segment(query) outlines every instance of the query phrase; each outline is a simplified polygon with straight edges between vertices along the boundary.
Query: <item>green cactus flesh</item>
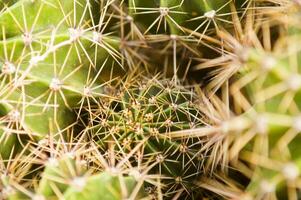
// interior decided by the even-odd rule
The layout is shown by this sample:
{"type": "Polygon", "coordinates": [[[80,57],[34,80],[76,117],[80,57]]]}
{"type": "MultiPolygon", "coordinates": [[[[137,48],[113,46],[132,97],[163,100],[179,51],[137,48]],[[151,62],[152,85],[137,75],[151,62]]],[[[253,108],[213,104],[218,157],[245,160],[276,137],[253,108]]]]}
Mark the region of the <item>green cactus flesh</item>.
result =
{"type": "Polygon", "coordinates": [[[193,138],[184,139],[180,138],[173,138],[172,133],[181,131],[195,127],[203,127],[202,114],[199,108],[193,103],[196,99],[192,91],[188,89],[176,87],[173,82],[166,80],[162,80],[158,82],[155,80],[142,78],[141,81],[126,83],[122,87],[113,89],[121,92],[114,94],[112,99],[104,99],[98,106],[90,108],[86,108],[86,114],[82,114],[84,120],[87,124],[83,125],[91,127],[84,132],[88,132],[91,138],[96,142],[103,153],[113,145],[114,151],[117,156],[122,152],[130,154],[136,146],[142,143],[141,151],[144,155],[140,158],[135,158],[134,155],[129,159],[133,167],[139,163],[145,166],[150,160],[148,159],[154,159],[150,173],[160,174],[167,180],[162,179],[163,183],[167,185],[165,192],[167,196],[171,196],[179,190],[183,185],[188,191],[194,188],[193,180],[203,173],[199,170],[206,164],[206,152],[199,151],[207,139],[193,138]]]}
{"type": "Polygon", "coordinates": [[[21,200],[65,200],[173,199],[228,199],[257,200],[280,199],[296,200],[301,198],[300,191],[301,155],[300,145],[301,119],[301,82],[300,25],[301,1],[280,0],[78,0],[0,0],[0,199],[21,200]]]}
{"type": "Polygon", "coordinates": [[[114,76],[118,74],[117,67],[112,68],[113,57],[118,55],[115,49],[118,45],[118,39],[109,37],[95,38],[99,34],[95,31],[86,31],[85,25],[90,19],[88,5],[86,1],[78,2],[68,1],[68,3],[57,1],[46,2],[42,1],[35,1],[23,0],[4,10],[0,16],[0,25],[2,28],[1,34],[2,40],[0,44],[1,66],[1,103],[9,110],[16,107],[23,111],[22,125],[26,131],[32,132],[37,138],[41,138],[49,132],[49,123],[57,123],[61,129],[66,127],[73,122],[74,115],[69,111],[83,97],[87,82],[98,74],[97,70],[102,67],[101,78],[92,84],[96,84],[108,80],[113,72],[114,76]],[[19,21],[23,16],[28,16],[25,20],[19,21]],[[28,13],[36,13],[36,17],[32,15],[28,13]],[[98,48],[97,52],[95,46],[104,46],[98,48]],[[104,63],[108,66],[103,68],[104,63]],[[22,105],[18,102],[23,101],[22,105]]]}
{"type": "Polygon", "coordinates": [[[154,0],[150,1],[136,0],[129,0],[129,4],[130,14],[136,18],[138,22],[142,24],[148,32],[149,30],[153,32],[168,32],[171,34],[181,34],[185,32],[184,27],[194,29],[202,33],[206,28],[207,29],[210,24],[219,23],[215,18],[220,14],[230,13],[230,5],[231,1],[222,0],[216,1],[211,1],[203,0],[199,1],[193,0],[189,1],[181,0],[173,0],[169,1],[165,0],[154,0]],[[143,18],[147,20],[139,20],[143,18]],[[201,23],[205,26],[200,26],[201,23]]]}

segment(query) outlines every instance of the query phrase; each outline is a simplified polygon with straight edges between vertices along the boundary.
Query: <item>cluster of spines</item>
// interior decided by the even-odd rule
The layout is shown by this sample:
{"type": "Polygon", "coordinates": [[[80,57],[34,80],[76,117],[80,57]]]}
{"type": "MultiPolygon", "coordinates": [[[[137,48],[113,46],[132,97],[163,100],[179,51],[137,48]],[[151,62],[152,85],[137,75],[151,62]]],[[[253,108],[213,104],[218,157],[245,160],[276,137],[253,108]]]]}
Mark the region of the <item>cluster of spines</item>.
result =
{"type": "MultiPolygon", "coordinates": [[[[109,157],[114,155],[117,160],[122,159],[133,151],[140,144],[142,145],[134,155],[129,157],[129,164],[133,167],[145,166],[149,165],[149,169],[150,173],[156,174],[161,177],[160,182],[163,196],[167,197],[171,197],[178,193],[179,196],[188,195],[192,192],[193,188],[191,182],[201,175],[205,167],[208,150],[202,148],[206,143],[209,138],[201,138],[197,137],[185,138],[175,138],[172,136],[173,132],[204,126],[202,119],[202,114],[194,102],[196,98],[195,94],[187,89],[178,87],[170,80],[142,79],[136,82],[131,81],[122,86],[113,90],[121,91],[114,96],[99,102],[99,105],[87,109],[82,116],[89,119],[82,119],[83,122],[88,121],[83,126],[88,128],[85,129],[86,135],[98,144],[101,152],[109,157]],[[113,151],[113,155],[109,153],[110,149],[113,151]]],[[[208,149],[212,148],[208,145],[208,149]]]]}
{"type": "MultiPolygon", "coordinates": [[[[298,149],[300,133],[300,94],[301,88],[300,65],[300,50],[296,41],[299,36],[297,24],[289,22],[284,23],[282,19],[291,17],[296,18],[301,9],[297,2],[280,2],[272,7],[272,2],[267,2],[268,8],[258,8],[258,15],[266,16],[267,21],[259,25],[260,34],[255,34],[254,28],[245,33],[243,38],[237,38],[221,32],[220,36],[229,42],[231,48],[236,47],[232,50],[234,55],[227,56],[225,64],[220,66],[231,72],[226,80],[233,79],[228,90],[232,107],[236,114],[223,123],[223,127],[233,140],[228,150],[230,163],[244,174],[250,181],[246,190],[240,198],[249,199],[300,199],[299,191],[300,171],[300,153],[298,149]],[[278,29],[279,36],[276,41],[270,33],[271,29],[278,29]],[[290,12],[289,17],[284,13],[290,12]]],[[[221,88],[214,78],[210,89],[221,88]]],[[[211,74],[220,77],[223,72],[222,68],[211,74]]],[[[250,26],[255,26],[254,21],[248,21],[250,26]]],[[[254,13],[250,12],[248,14],[254,17],[254,13]]],[[[199,69],[206,65],[202,64],[199,69]]]]}
{"type": "Polygon", "coordinates": [[[94,143],[88,143],[73,135],[72,128],[67,131],[57,133],[62,138],[68,135],[69,139],[64,139],[46,138],[38,143],[28,144],[20,154],[14,158],[6,162],[1,163],[1,179],[0,183],[1,189],[1,197],[5,199],[37,199],[41,200],[48,199],[98,199],[102,197],[105,199],[120,199],[128,197],[132,194],[136,199],[140,194],[140,186],[135,184],[137,180],[126,171],[126,166],[118,170],[110,167],[100,156],[96,157],[99,153],[94,143]]]}
{"type": "MultiPolygon", "coordinates": [[[[150,1],[149,4],[142,0],[116,1],[71,1],[67,5],[58,0],[32,1],[20,0],[13,7],[9,7],[11,2],[0,1],[1,48],[0,104],[0,152],[3,159],[2,173],[6,174],[8,170],[21,170],[13,173],[20,175],[11,184],[31,198],[36,197],[24,187],[36,188],[38,177],[32,178],[32,183],[17,184],[32,177],[34,170],[30,167],[38,162],[44,166],[46,162],[35,157],[31,146],[25,143],[32,143],[43,145],[50,133],[59,132],[50,140],[55,141],[59,139],[65,149],[65,133],[71,127],[73,122],[81,121],[87,128],[81,133],[76,126],[75,130],[87,140],[92,139],[97,151],[92,151],[82,148],[91,153],[95,168],[105,168],[114,173],[119,170],[126,174],[154,185],[155,197],[162,197],[165,183],[178,198],[187,190],[185,183],[180,188],[174,188],[169,185],[169,177],[147,174],[155,173],[147,166],[154,159],[160,161],[162,157],[147,155],[143,165],[144,173],[134,170],[140,162],[132,158],[141,156],[141,148],[147,143],[145,133],[141,125],[152,118],[152,114],[145,116],[140,115],[140,102],[129,101],[129,97],[119,96],[125,93],[141,98],[137,93],[128,91],[129,85],[118,95],[105,94],[102,83],[107,80],[112,82],[120,68],[154,65],[148,56],[154,54],[145,47],[158,48],[163,43],[164,47],[160,54],[164,59],[165,72],[171,70],[176,84],[180,65],[185,65],[184,78],[194,60],[201,62],[192,69],[197,70],[209,69],[209,84],[206,88],[209,92],[210,101],[206,97],[202,103],[210,108],[179,108],[175,102],[169,102],[166,109],[163,101],[159,102],[163,107],[155,111],[164,116],[149,127],[161,127],[160,131],[155,129],[150,131],[163,137],[163,142],[184,137],[184,140],[197,140],[201,138],[215,136],[209,141],[203,141],[208,151],[201,156],[209,157],[204,161],[210,163],[209,168],[216,165],[215,158],[225,157],[221,165],[231,163],[247,177],[252,180],[246,196],[261,198],[284,194],[283,198],[296,199],[299,178],[298,138],[300,130],[299,104],[300,78],[297,59],[299,50],[294,43],[298,37],[298,22],[293,20],[289,21],[289,42],[283,46],[271,45],[273,39],[270,33],[275,19],[282,22],[288,16],[280,15],[280,11],[294,11],[292,19],[298,19],[299,1],[289,2],[226,1],[201,3],[194,1],[150,1]],[[168,117],[169,110],[185,110],[186,118],[183,126],[175,118],[176,123],[168,117]],[[203,46],[222,55],[216,59],[199,59],[203,46]],[[144,137],[134,137],[139,146],[126,148],[128,140],[123,138],[129,134],[131,139],[137,132],[144,137]],[[192,118],[199,121],[203,116],[196,117],[194,111],[201,109],[203,115],[210,118],[209,122],[205,120],[192,127],[192,118]],[[266,15],[265,8],[256,7],[261,4],[271,6],[270,18],[272,22],[257,20],[266,15]],[[53,11],[60,14],[51,24],[43,22],[53,11]],[[104,34],[116,21],[120,21],[115,32],[104,34]],[[90,8],[99,8],[102,14],[95,18],[91,16],[94,11],[90,8]],[[235,35],[230,35],[225,29],[227,25],[234,26],[235,35]],[[237,11],[233,3],[245,6],[246,10],[237,11]],[[234,118],[230,107],[231,102],[235,113],[245,113],[234,118]],[[221,92],[222,102],[214,97],[215,92],[221,92]],[[239,15],[244,17],[245,26],[239,25],[239,15]],[[110,129],[102,132],[107,123],[114,125],[110,129]],[[290,46],[285,56],[276,53],[286,51],[285,46],[290,46]],[[115,144],[114,135],[123,139],[115,144]],[[14,161],[21,156],[27,162],[14,161]],[[105,104],[99,97],[110,99],[105,104]],[[144,20],[138,16],[147,16],[150,20],[144,20]],[[78,114],[72,113],[73,108],[77,108],[78,114]],[[121,112],[119,106],[128,108],[121,112]],[[225,155],[217,155],[223,150],[225,155]],[[262,34],[263,40],[257,37],[262,34]],[[31,13],[36,13],[33,19],[31,13]],[[94,163],[101,163],[101,167],[94,163]],[[71,116],[70,120],[65,116],[71,116]]],[[[231,186],[228,191],[218,190],[219,196],[235,198],[239,189],[232,191],[233,184],[227,183],[231,186]]],[[[216,192],[210,183],[215,181],[207,180],[203,182],[196,182],[198,186],[216,192]]],[[[181,151],[186,149],[182,144],[174,149],[181,151]]],[[[177,183],[182,182],[181,177],[174,177],[177,183]]],[[[134,189],[133,197],[138,194],[140,189],[134,189]]],[[[7,179],[1,179],[1,186],[7,183],[7,179]]],[[[167,148],[173,149],[173,145],[169,144],[167,148]]],[[[221,182],[228,180],[224,176],[221,182]]],[[[197,180],[205,180],[204,176],[197,180]]],[[[56,196],[61,197],[59,191],[56,196]]]]}
{"type": "Polygon", "coordinates": [[[50,129],[62,129],[71,124],[75,117],[71,110],[79,101],[91,96],[98,97],[101,93],[101,83],[111,79],[119,73],[116,71],[120,56],[116,49],[119,40],[102,33],[101,27],[95,25],[95,20],[100,21],[92,10],[99,5],[89,1],[71,1],[67,3],[59,1],[29,1],[25,0],[16,2],[13,7],[5,7],[1,13],[1,76],[1,104],[3,119],[2,125],[7,127],[4,135],[13,132],[19,136],[18,132],[26,132],[31,138],[39,139],[47,135],[50,129]]]}

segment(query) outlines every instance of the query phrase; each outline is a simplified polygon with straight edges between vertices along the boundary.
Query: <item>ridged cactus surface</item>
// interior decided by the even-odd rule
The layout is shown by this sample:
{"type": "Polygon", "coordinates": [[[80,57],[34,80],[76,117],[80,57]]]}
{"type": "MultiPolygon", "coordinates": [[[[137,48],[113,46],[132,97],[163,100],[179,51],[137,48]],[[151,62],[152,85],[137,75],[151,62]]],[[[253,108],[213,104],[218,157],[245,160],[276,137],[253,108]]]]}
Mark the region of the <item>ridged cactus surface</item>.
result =
{"type": "MultiPolygon", "coordinates": [[[[191,90],[176,86],[173,81],[167,80],[147,79],[139,77],[135,77],[140,81],[134,81],[126,82],[119,88],[113,88],[118,94],[112,94],[115,98],[109,98],[99,102],[99,105],[91,108],[87,107],[82,115],[88,123],[83,125],[86,129],[85,134],[98,144],[100,151],[104,154],[108,154],[108,160],[113,159],[111,164],[119,160],[121,163],[125,155],[130,155],[127,162],[133,167],[141,168],[139,167],[148,168],[150,174],[157,174],[159,183],[162,184],[162,195],[168,197],[184,189],[189,193],[193,192],[195,187],[193,181],[197,177],[203,174],[201,169],[205,167],[207,161],[206,157],[211,153],[202,147],[207,144],[209,149],[208,138],[193,137],[185,138],[181,131],[192,128],[204,127],[203,119],[204,117],[200,109],[197,107],[195,94],[191,90]]],[[[145,184],[146,188],[152,188],[156,190],[155,186],[149,184],[145,184]]]]}
{"type": "Polygon", "coordinates": [[[0,0],[0,199],[19,200],[61,200],[88,200],[181,199],[189,200],[199,199],[264,200],[281,199],[296,200],[301,198],[300,192],[301,154],[300,147],[301,117],[301,2],[296,0],[84,0],[0,0]]]}

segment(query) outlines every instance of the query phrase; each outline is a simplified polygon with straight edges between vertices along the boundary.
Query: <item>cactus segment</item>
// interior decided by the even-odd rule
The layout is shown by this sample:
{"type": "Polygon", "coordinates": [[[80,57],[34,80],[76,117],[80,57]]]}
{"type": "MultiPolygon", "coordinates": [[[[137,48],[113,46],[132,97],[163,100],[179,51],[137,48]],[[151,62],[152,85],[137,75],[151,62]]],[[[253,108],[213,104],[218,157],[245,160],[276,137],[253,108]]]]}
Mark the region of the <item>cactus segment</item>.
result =
{"type": "MultiPolygon", "coordinates": [[[[226,13],[231,11],[229,5],[231,1],[222,0],[218,1],[209,1],[205,0],[199,1],[194,0],[190,1],[184,0],[178,0],[166,1],[168,0],[154,1],[129,0],[130,14],[136,18],[138,22],[142,24],[146,30],[145,32],[158,33],[164,32],[177,35],[181,35],[185,32],[184,27],[187,28],[198,27],[199,23],[194,22],[189,24],[189,21],[204,20],[200,22],[203,24],[212,20],[216,17],[217,12],[226,13]],[[142,20],[142,16],[145,16],[142,20]]],[[[204,29],[207,29],[206,26],[201,26],[195,31],[204,32],[204,29]]]]}
{"type": "Polygon", "coordinates": [[[300,22],[301,0],[273,0],[47,0],[0,0],[0,199],[23,200],[86,200],[185,199],[254,199],[259,200],[276,199],[301,200],[300,190],[301,154],[301,85],[300,22]]]}
{"type": "Polygon", "coordinates": [[[69,187],[64,194],[64,198],[67,200],[96,200],[100,199],[109,200],[118,200],[124,198],[128,198],[135,186],[135,180],[131,177],[123,177],[115,176],[105,172],[99,174],[88,177],[83,177],[78,179],[78,183],[83,182],[82,187],[74,186],[69,187]],[[122,187],[121,184],[125,184],[123,186],[126,191],[122,191],[122,187]]]}
{"type": "Polygon", "coordinates": [[[70,112],[71,108],[77,106],[80,99],[86,96],[86,88],[98,88],[92,93],[95,97],[102,93],[98,85],[115,77],[123,73],[121,68],[117,62],[120,56],[116,49],[119,45],[118,39],[110,36],[103,36],[95,30],[86,30],[83,24],[90,19],[90,5],[85,1],[63,3],[59,1],[36,1],[22,0],[4,10],[0,16],[1,36],[3,39],[0,43],[0,48],[1,74],[0,79],[2,82],[0,95],[1,99],[0,104],[4,104],[8,110],[6,114],[16,107],[20,110],[27,112],[22,120],[22,125],[25,130],[38,138],[42,138],[50,132],[50,126],[57,128],[64,128],[74,122],[74,115],[70,112]],[[16,19],[22,19],[22,15],[31,16],[20,22],[16,19]],[[58,13],[54,16],[49,16],[50,13],[58,13]],[[28,13],[37,13],[36,17],[28,13]],[[93,84],[89,84],[89,81],[94,79],[93,84]],[[18,103],[22,99],[22,106],[18,103]],[[57,125],[49,125],[54,122],[57,125]],[[82,27],[73,27],[78,25],[82,27]]]}
{"type": "Polygon", "coordinates": [[[0,158],[4,160],[9,159],[14,148],[17,148],[17,144],[18,144],[17,140],[16,135],[7,131],[5,132],[3,129],[2,124],[0,124],[0,158]]]}
{"type": "Polygon", "coordinates": [[[159,174],[164,177],[161,183],[174,189],[162,188],[167,198],[173,195],[183,187],[185,187],[188,193],[193,192],[194,184],[190,181],[201,175],[200,169],[206,164],[206,152],[198,151],[207,140],[206,138],[173,138],[172,132],[180,132],[193,127],[203,127],[202,117],[202,113],[195,103],[196,99],[192,90],[176,87],[173,82],[166,80],[162,80],[158,81],[150,79],[145,79],[138,77],[136,82],[126,82],[119,88],[115,88],[118,92],[115,94],[113,99],[103,99],[97,107],[86,110],[87,114],[81,114],[88,117],[81,120],[90,123],[82,126],[92,127],[85,131],[98,144],[100,149],[110,149],[111,144],[116,155],[122,152],[130,154],[136,146],[142,142],[141,152],[145,155],[140,158],[130,157],[133,161],[131,165],[134,167],[139,163],[142,165],[147,164],[151,158],[156,159],[149,173],[154,174],[159,174]]]}

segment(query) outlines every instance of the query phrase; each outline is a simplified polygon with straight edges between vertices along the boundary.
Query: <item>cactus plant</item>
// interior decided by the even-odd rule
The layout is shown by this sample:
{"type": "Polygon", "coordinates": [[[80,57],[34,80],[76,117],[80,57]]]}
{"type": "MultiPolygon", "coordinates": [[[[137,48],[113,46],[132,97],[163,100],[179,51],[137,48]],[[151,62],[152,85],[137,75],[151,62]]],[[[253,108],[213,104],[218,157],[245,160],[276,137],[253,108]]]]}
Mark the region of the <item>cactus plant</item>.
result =
{"type": "Polygon", "coordinates": [[[147,1],[149,2],[138,0],[129,0],[129,4],[130,14],[141,23],[144,27],[146,33],[152,30],[152,32],[166,32],[172,34],[178,34],[185,33],[185,28],[195,29],[196,32],[200,30],[204,34],[209,27],[210,23],[217,25],[219,20],[219,11],[224,19],[220,20],[226,22],[224,15],[230,15],[230,9],[229,5],[233,1],[206,1],[208,0],[200,1],[191,1],[179,0],[167,1],[163,0],[159,1],[147,1]],[[187,23],[187,21],[195,21],[200,19],[200,23],[187,23]],[[137,16],[148,16],[146,20],[140,20],[143,19],[137,16]]]}
{"type": "Polygon", "coordinates": [[[72,156],[66,154],[59,158],[50,157],[47,162],[44,163],[44,170],[41,175],[41,179],[38,183],[37,189],[35,191],[31,191],[23,187],[17,183],[13,183],[13,178],[7,177],[2,177],[1,181],[4,187],[2,197],[9,199],[62,199],[60,198],[69,199],[106,199],[108,200],[124,198],[132,193],[135,186],[135,180],[133,177],[114,174],[108,172],[104,172],[91,175],[87,170],[85,165],[79,160],[75,160],[72,156]]]}
{"type": "MultiPolygon", "coordinates": [[[[278,39],[273,46],[267,45],[260,49],[249,46],[243,58],[238,54],[234,62],[242,64],[237,70],[240,74],[236,75],[234,83],[230,87],[234,102],[234,108],[238,108],[239,116],[233,118],[233,121],[239,121],[241,125],[238,130],[232,131],[233,123],[231,120],[226,123],[230,133],[240,134],[229,149],[229,154],[234,166],[238,167],[250,180],[243,198],[260,199],[296,199],[300,198],[298,183],[300,179],[300,153],[298,149],[299,141],[300,123],[300,85],[301,81],[300,74],[300,52],[298,39],[300,33],[291,30],[297,30],[299,26],[289,24],[285,24],[286,34],[278,39]]],[[[294,2],[288,2],[283,4],[282,10],[291,11],[290,15],[296,17],[295,9],[299,6],[294,2]]],[[[279,19],[283,19],[283,13],[274,11],[273,10],[271,23],[279,23],[279,19]],[[277,13],[278,18],[274,18],[275,13],[277,13]]],[[[266,39],[270,40],[272,36],[268,36],[266,39]]]]}
{"type": "Polygon", "coordinates": [[[0,22],[2,30],[0,36],[2,38],[0,51],[1,57],[1,106],[7,110],[6,114],[13,112],[21,117],[16,119],[20,124],[19,129],[23,129],[36,138],[43,138],[49,130],[49,123],[55,124],[53,127],[60,129],[66,127],[74,121],[74,116],[70,110],[85,95],[86,88],[95,87],[96,83],[110,79],[110,74],[117,76],[118,72],[113,71],[119,68],[117,67],[111,68],[114,60],[118,58],[118,53],[115,49],[118,45],[118,39],[113,37],[105,36],[101,37],[101,33],[95,28],[94,21],[97,16],[93,14],[93,7],[98,6],[92,2],[86,1],[71,1],[67,3],[59,1],[32,1],[26,0],[16,2],[13,6],[5,8],[1,13],[0,22]],[[90,85],[89,81],[90,79],[96,79],[90,85]],[[101,80],[97,78],[101,73],[101,80]],[[52,13],[57,14],[51,17],[52,13]]]}
{"type": "Polygon", "coordinates": [[[210,138],[204,137],[186,137],[182,131],[193,128],[204,127],[206,119],[196,103],[196,95],[191,90],[180,87],[170,80],[164,80],[156,78],[150,79],[130,76],[127,81],[117,88],[106,89],[109,91],[114,91],[113,95],[109,93],[110,98],[105,98],[93,107],[81,108],[82,115],[83,127],[87,127],[84,131],[87,136],[97,144],[102,154],[108,154],[111,164],[117,161],[121,162],[124,158],[124,156],[131,155],[128,159],[129,164],[133,167],[145,166],[150,165],[149,173],[161,176],[160,182],[162,195],[166,198],[170,198],[175,196],[184,197],[191,194],[191,198],[196,198],[199,192],[195,191],[195,186],[193,182],[198,177],[204,175],[204,172],[214,170],[213,165],[218,165],[218,163],[211,163],[206,157],[210,156],[211,147],[210,138]],[[141,148],[132,155],[130,153],[141,144],[141,148]]]}
{"type": "Polygon", "coordinates": [[[295,199],[299,199],[300,165],[299,136],[300,128],[300,91],[301,85],[300,64],[300,2],[281,0],[220,0],[216,1],[202,0],[70,0],[0,0],[0,199],[148,199],[295,199]]]}

